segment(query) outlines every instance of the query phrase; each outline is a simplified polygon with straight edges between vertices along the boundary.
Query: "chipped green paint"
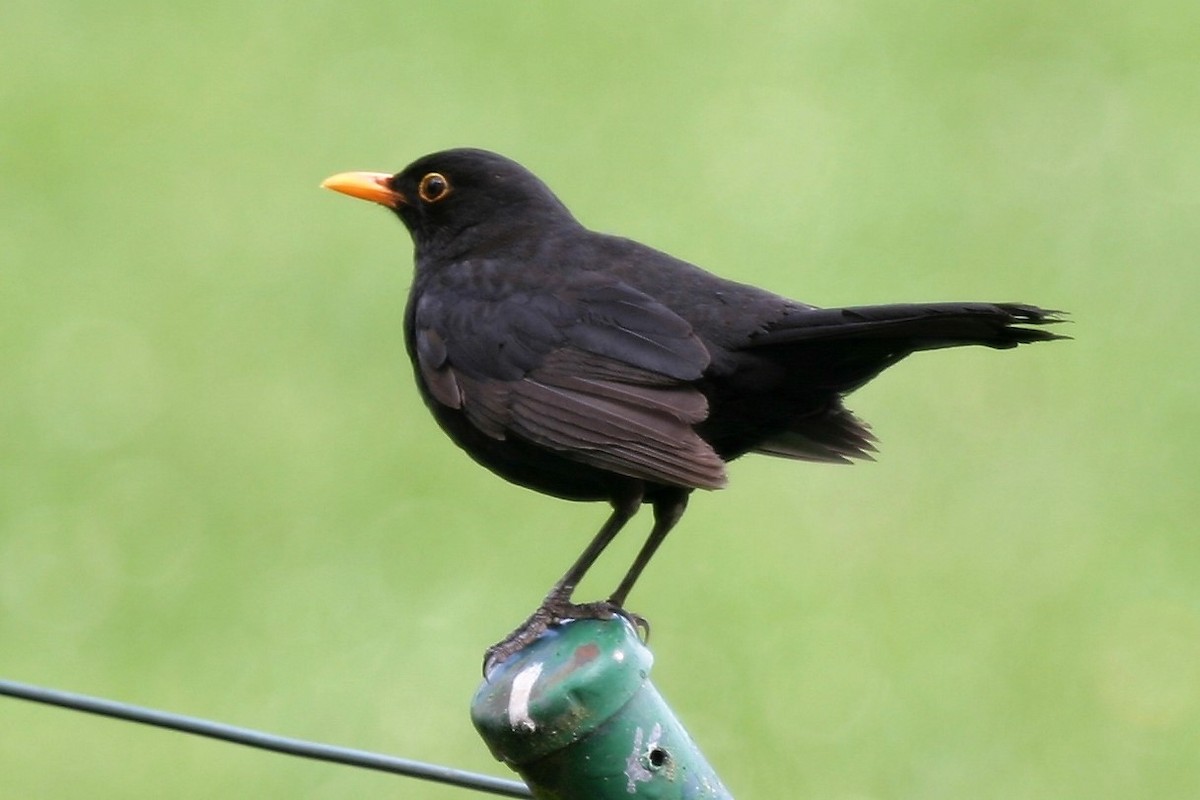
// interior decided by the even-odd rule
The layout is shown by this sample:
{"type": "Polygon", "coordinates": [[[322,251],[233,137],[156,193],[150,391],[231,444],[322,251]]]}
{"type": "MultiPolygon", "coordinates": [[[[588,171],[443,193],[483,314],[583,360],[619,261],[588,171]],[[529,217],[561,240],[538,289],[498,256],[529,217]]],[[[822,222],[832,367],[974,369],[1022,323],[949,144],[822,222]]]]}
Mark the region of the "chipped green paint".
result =
{"type": "Polygon", "coordinates": [[[611,798],[682,800],[731,800],[730,795],[680,723],[648,678],[653,658],[632,627],[623,619],[575,621],[556,627],[510,659],[494,668],[476,693],[471,709],[474,724],[495,756],[519,773],[539,800],[604,800],[611,798]]]}

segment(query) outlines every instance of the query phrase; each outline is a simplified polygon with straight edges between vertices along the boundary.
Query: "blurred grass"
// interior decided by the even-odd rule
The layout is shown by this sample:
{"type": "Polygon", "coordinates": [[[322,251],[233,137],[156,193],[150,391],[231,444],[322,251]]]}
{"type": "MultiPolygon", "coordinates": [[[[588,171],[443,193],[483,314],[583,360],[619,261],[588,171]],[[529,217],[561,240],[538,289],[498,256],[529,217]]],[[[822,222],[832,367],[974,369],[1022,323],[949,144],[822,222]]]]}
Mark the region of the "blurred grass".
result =
{"type": "MultiPolygon", "coordinates": [[[[528,164],[589,224],[644,240],[722,273],[821,304],[947,299],[1025,300],[1072,310],[1074,342],[1007,353],[953,352],[914,358],[852,400],[884,440],[879,462],[844,470],[755,459],[734,465],[730,491],[699,497],[633,599],[655,623],[656,678],[738,797],[1193,798],[1200,792],[1200,545],[1197,538],[1197,254],[1200,250],[1200,66],[1192,38],[1200,8],[1190,3],[755,3],[693,6],[411,3],[15,3],[0,6],[0,376],[0,675],[500,774],[466,722],[481,650],[524,616],[605,515],[508,487],[473,466],[437,432],[413,390],[400,336],[410,242],[388,215],[316,190],[321,177],[343,169],[397,169],[430,150],[465,144],[494,148],[528,164]]],[[[460,795],[6,701],[0,704],[0,797],[460,795]]],[[[600,595],[639,543],[633,530],[584,589],[600,595]]]]}

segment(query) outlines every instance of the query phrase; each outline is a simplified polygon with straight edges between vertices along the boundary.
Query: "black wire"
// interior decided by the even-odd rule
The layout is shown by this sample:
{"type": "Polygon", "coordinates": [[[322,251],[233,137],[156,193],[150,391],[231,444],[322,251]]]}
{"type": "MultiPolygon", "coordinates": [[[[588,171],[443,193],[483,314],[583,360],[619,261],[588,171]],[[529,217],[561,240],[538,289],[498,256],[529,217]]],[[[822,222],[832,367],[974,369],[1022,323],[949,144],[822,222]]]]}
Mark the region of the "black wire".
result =
{"type": "Polygon", "coordinates": [[[510,797],[527,798],[533,795],[524,783],[371,752],[295,739],[197,718],[69,692],[0,679],[0,694],[31,701],[178,731],[285,754],[397,774],[510,797]]]}

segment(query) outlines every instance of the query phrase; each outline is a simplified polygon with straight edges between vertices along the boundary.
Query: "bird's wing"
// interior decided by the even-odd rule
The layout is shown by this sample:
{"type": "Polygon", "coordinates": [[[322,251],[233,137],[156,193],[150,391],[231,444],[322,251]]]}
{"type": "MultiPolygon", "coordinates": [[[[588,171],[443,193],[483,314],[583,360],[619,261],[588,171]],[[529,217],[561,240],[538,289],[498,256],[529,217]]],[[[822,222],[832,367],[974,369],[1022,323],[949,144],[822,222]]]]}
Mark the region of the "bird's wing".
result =
{"type": "Polygon", "coordinates": [[[687,322],[653,299],[625,285],[585,277],[557,291],[506,291],[503,296],[425,293],[418,299],[413,322],[418,370],[436,401],[461,411],[479,429],[496,440],[516,436],[593,467],[653,482],[701,488],[718,488],[725,484],[724,462],[692,428],[708,414],[707,398],[689,383],[700,378],[709,362],[709,353],[687,322]]]}

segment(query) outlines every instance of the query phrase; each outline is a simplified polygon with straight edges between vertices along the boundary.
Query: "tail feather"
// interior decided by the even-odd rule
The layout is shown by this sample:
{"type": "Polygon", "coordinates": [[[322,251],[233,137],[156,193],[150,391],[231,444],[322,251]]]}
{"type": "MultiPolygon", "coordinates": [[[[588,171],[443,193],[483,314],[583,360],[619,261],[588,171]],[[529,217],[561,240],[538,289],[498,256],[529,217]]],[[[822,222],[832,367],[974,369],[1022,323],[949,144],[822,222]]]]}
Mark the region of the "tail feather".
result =
{"type": "Polygon", "coordinates": [[[870,457],[875,450],[875,438],[868,427],[843,406],[841,399],[914,352],[968,345],[1005,349],[1035,342],[1069,338],[1042,327],[1064,321],[1065,313],[1017,303],[933,303],[884,305],[823,309],[794,305],[735,350],[726,354],[724,380],[710,385],[706,394],[713,412],[698,430],[726,460],[750,451],[797,459],[843,463],[870,457]]]}
{"type": "Polygon", "coordinates": [[[793,420],[788,427],[756,445],[753,451],[769,455],[800,460],[833,463],[852,463],[854,459],[873,460],[876,438],[867,424],[858,418],[838,401],[822,412],[793,420]]]}
{"type": "Polygon", "coordinates": [[[1064,322],[1064,312],[1015,303],[925,303],[921,304],[898,304],[835,308],[796,308],[770,325],[749,344],[754,347],[811,342],[870,340],[875,342],[900,341],[907,352],[975,344],[1004,349],[1027,343],[1069,338],[1037,327],[1064,322]]]}

